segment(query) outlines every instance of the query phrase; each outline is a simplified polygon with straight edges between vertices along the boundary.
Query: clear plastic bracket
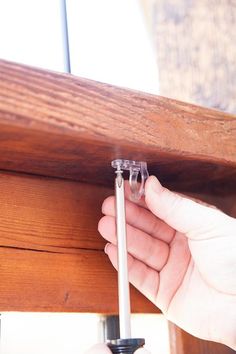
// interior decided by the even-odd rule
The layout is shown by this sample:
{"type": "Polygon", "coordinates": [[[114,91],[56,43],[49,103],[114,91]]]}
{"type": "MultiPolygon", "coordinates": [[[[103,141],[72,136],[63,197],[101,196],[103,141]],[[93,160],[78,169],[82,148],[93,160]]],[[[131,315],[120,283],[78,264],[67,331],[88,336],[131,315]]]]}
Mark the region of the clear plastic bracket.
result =
{"type": "Polygon", "coordinates": [[[111,166],[117,170],[116,172],[119,171],[123,172],[121,171],[127,170],[130,172],[129,177],[129,182],[131,190],[131,195],[132,199],[137,200],[138,200],[143,196],[145,191],[144,186],[145,186],[145,182],[149,175],[148,172],[147,167],[147,163],[142,161],[137,161],[120,159],[116,159],[111,162],[111,166]],[[141,177],[141,181],[140,183],[138,182],[139,172],[141,177]]]}

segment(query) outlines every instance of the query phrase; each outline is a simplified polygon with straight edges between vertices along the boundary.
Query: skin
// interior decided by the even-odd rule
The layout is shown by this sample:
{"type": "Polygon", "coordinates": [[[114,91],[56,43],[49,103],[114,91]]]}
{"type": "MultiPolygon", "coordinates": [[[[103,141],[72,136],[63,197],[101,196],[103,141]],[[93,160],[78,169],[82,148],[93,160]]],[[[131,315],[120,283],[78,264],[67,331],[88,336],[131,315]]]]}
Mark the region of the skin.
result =
{"type": "MultiPolygon", "coordinates": [[[[155,304],[159,307],[167,318],[188,332],[200,338],[223,343],[236,350],[236,219],[230,217],[216,209],[196,202],[165,189],[153,175],[146,181],[145,192],[145,198],[135,203],[130,201],[130,191],[127,184],[126,189],[127,239],[129,276],[130,282],[155,304]]],[[[105,251],[114,267],[117,269],[117,257],[115,217],[115,199],[112,195],[104,201],[102,208],[103,216],[99,222],[98,229],[100,233],[108,242],[105,251]]]]}

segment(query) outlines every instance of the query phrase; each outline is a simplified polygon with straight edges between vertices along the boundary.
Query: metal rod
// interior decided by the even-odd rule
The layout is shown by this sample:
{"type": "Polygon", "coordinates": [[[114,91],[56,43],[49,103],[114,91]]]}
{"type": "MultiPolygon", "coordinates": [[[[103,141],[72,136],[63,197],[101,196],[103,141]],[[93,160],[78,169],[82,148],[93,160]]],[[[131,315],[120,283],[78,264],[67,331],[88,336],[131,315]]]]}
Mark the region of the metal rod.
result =
{"type": "Polygon", "coordinates": [[[124,184],[124,180],[122,176],[122,171],[118,170],[116,171],[117,175],[115,181],[116,203],[116,224],[117,232],[118,254],[118,287],[119,309],[120,335],[121,339],[131,338],[130,313],[130,296],[128,276],[128,266],[127,251],[126,228],[125,201],[124,184]]]}
{"type": "Polygon", "coordinates": [[[68,24],[67,7],[66,0],[61,0],[61,9],[62,15],[61,20],[62,18],[62,30],[63,34],[62,37],[64,53],[64,68],[65,72],[70,73],[71,73],[71,64],[70,57],[69,38],[68,24]]]}

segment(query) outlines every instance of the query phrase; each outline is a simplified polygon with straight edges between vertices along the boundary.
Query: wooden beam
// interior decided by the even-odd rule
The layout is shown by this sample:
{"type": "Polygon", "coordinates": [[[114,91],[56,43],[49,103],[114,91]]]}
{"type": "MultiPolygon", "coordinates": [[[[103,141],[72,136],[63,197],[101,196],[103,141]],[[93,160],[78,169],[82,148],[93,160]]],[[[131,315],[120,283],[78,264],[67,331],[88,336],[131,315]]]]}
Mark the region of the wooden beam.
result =
{"type": "MultiPolygon", "coordinates": [[[[76,254],[51,252],[43,251],[29,251],[26,249],[19,249],[0,247],[0,268],[1,272],[0,295],[0,311],[18,311],[63,312],[85,312],[111,314],[116,314],[118,310],[116,271],[112,267],[106,256],[100,251],[78,250],[76,254]]],[[[131,297],[132,311],[138,313],[157,313],[160,311],[133,287],[131,287],[131,297]]]]}
{"type": "MultiPolygon", "coordinates": [[[[101,214],[101,203],[106,196],[113,194],[113,190],[99,186],[60,179],[1,172],[0,177],[1,200],[0,207],[0,271],[1,275],[0,290],[0,311],[69,311],[111,313],[117,313],[117,280],[116,272],[109,263],[103,251],[105,243],[97,231],[97,224],[101,214]]],[[[132,287],[131,292],[132,311],[137,312],[158,312],[159,310],[132,287]]],[[[206,196],[201,196],[202,199],[217,205],[231,215],[235,215],[235,197],[225,199],[206,196]]]]}
{"type": "Polygon", "coordinates": [[[120,88],[64,74],[58,74],[0,60],[0,168],[4,169],[65,178],[112,186],[113,182],[113,175],[109,164],[112,159],[120,157],[148,161],[150,173],[156,173],[167,186],[180,190],[199,191],[206,191],[210,193],[229,193],[235,188],[236,168],[236,118],[228,114],[152,95],[120,88]]]}
{"type": "Polygon", "coordinates": [[[103,250],[105,244],[103,240],[99,235],[97,231],[97,224],[101,215],[101,205],[104,198],[109,195],[113,194],[112,190],[102,187],[52,178],[43,178],[17,174],[13,174],[1,172],[0,177],[1,202],[0,205],[0,226],[1,246],[21,248],[25,248],[29,250],[43,251],[61,253],[75,253],[81,249],[103,250]]]}
{"type": "MultiPolygon", "coordinates": [[[[101,203],[106,196],[114,193],[110,189],[66,180],[6,173],[1,172],[0,177],[1,201],[0,206],[0,271],[1,275],[0,290],[0,311],[65,311],[109,313],[117,313],[117,289],[116,272],[111,265],[103,251],[105,243],[97,231],[97,223],[101,215],[101,203]]],[[[137,312],[158,312],[157,308],[136,290],[132,287],[131,291],[132,301],[132,311],[137,312]]]]}

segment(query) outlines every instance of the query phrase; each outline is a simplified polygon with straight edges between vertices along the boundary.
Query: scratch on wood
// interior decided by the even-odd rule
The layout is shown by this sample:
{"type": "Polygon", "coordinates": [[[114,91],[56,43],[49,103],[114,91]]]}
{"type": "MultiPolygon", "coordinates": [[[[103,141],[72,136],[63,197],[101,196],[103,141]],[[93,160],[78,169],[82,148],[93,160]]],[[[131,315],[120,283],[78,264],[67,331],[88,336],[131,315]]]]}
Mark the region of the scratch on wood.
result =
{"type": "Polygon", "coordinates": [[[69,294],[70,296],[69,292],[66,292],[64,296],[64,304],[66,304],[69,298],[69,294]]]}

